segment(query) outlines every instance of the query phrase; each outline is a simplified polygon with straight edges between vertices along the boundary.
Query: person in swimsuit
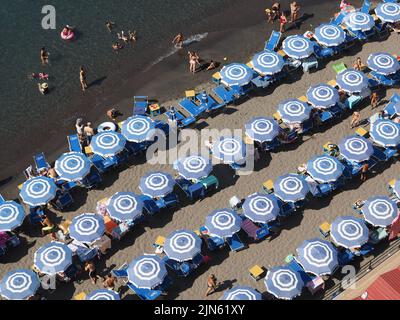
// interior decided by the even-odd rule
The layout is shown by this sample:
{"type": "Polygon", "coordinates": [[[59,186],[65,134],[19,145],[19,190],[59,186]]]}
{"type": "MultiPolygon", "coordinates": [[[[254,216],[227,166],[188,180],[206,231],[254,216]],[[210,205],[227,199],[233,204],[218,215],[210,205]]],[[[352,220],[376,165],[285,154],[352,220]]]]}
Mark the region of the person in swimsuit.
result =
{"type": "Polygon", "coordinates": [[[42,47],[40,51],[40,54],[42,65],[48,64],[49,62],[49,54],[46,50],[45,47],[42,47]]]}
{"type": "Polygon", "coordinates": [[[85,271],[88,271],[89,275],[89,277],[92,281],[93,284],[97,284],[96,283],[99,277],[97,274],[96,268],[93,262],[91,261],[87,261],[85,265],[85,271]]]}
{"type": "Polygon", "coordinates": [[[109,273],[105,279],[104,277],[103,285],[106,289],[113,290],[114,290],[117,282],[117,278],[112,276],[111,272],[110,275],[109,273]]]}
{"type": "Polygon", "coordinates": [[[106,21],[105,25],[109,32],[111,33],[113,28],[115,24],[115,23],[109,20],[107,21],[106,21]]]}
{"type": "Polygon", "coordinates": [[[83,92],[85,92],[88,87],[86,80],[86,71],[85,71],[83,66],[81,66],[80,69],[80,81],[81,87],[83,92]]]}
{"type": "Polygon", "coordinates": [[[208,277],[207,284],[207,290],[205,295],[206,297],[212,293],[214,293],[218,288],[217,279],[214,274],[212,274],[208,277]]]}
{"type": "Polygon", "coordinates": [[[180,33],[173,39],[172,43],[175,44],[176,48],[180,48],[179,49],[183,48],[184,37],[182,33],[180,33]]]}

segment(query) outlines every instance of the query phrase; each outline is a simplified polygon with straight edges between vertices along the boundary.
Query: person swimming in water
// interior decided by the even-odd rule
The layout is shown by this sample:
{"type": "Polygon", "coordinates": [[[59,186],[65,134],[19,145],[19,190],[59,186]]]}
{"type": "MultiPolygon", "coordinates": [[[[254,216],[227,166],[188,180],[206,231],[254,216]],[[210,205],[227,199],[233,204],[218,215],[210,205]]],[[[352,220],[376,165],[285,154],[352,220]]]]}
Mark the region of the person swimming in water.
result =
{"type": "Polygon", "coordinates": [[[121,50],[123,47],[123,45],[118,42],[116,42],[112,44],[112,48],[114,51],[114,52],[118,54],[119,50],[121,50]]]}
{"type": "Polygon", "coordinates": [[[115,23],[109,20],[107,21],[106,21],[105,25],[109,32],[111,33],[113,28],[115,25],[115,23]]]}
{"type": "Polygon", "coordinates": [[[131,32],[130,30],[128,31],[129,39],[130,41],[135,42],[137,41],[137,32],[135,31],[131,32]]]}
{"type": "Polygon", "coordinates": [[[46,51],[45,47],[42,47],[40,51],[40,54],[42,65],[48,64],[49,62],[49,56],[50,54],[46,51]]]}

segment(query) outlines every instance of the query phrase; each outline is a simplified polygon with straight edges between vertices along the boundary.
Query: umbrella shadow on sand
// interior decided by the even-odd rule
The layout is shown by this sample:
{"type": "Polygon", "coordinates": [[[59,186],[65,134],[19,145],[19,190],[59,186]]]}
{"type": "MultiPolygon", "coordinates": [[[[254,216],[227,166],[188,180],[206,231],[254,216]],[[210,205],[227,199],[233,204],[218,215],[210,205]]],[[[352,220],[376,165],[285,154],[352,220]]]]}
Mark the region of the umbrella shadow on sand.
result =
{"type": "Polygon", "coordinates": [[[0,264],[13,263],[20,261],[20,260],[28,255],[30,248],[34,247],[36,244],[36,240],[30,241],[29,242],[26,238],[19,235],[21,242],[18,246],[14,248],[10,248],[7,252],[6,255],[0,257],[0,264]]]}

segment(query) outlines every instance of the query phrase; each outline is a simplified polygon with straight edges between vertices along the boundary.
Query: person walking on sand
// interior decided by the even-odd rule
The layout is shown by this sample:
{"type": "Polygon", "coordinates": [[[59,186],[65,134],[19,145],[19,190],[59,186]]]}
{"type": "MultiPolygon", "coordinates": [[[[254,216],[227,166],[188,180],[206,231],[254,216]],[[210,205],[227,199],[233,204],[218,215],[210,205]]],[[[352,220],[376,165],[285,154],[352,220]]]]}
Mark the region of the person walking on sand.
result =
{"type": "Polygon", "coordinates": [[[183,48],[184,37],[182,33],[178,33],[180,34],[176,35],[172,42],[174,45],[175,43],[175,47],[181,49],[183,48]]]}
{"type": "Polygon", "coordinates": [[[84,133],[84,127],[83,120],[82,118],[78,118],[76,121],[76,130],[78,135],[83,135],[84,133]]]}
{"type": "Polygon", "coordinates": [[[362,61],[360,57],[357,57],[356,61],[354,63],[353,68],[358,71],[362,71],[364,66],[363,67],[362,61]]]}
{"type": "Polygon", "coordinates": [[[81,66],[80,69],[80,81],[81,87],[83,92],[85,92],[88,87],[88,85],[86,81],[86,71],[85,71],[83,66],[81,66]]]}
{"type": "Polygon", "coordinates": [[[291,19],[290,23],[296,22],[297,21],[300,9],[300,7],[296,1],[294,1],[290,4],[291,14],[291,19]]]}
{"type": "Polygon", "coordinates": [[[49,63],[49,54],[46,50],[45,47],[42,47],[40,51],[40,56],[42,65],[45,65],[49,63]]]}
{"type": "Polygon", "coordinates": [[[362,166],[361,171],[361,176],[360,178],[362,182],[365,182],[367,179],[367,174],[369,169],[369,165],[370,164],[366,163],[362,166]]]}
{"type": "Polygon", "coordinates": [[[89,145],[95,133],[93,128],[91,122],[87,122],[87,123],[83,130],[86,137],[87,142],[89,145]]]}
{"type": "Polygon", "coordinates": [[[356,111],[355,111],[352,116],[351,122],[351,126],[352,130],[353,128],[358,126],[361,120],[361,116],[360,112],[356,111]]]}
{"type": "Polygon", "coordinates": [[[213,293],[218,289],[219,283],[217,283],[217,279],[215,275],[213,274],[212,274],[208,277],[207,284],[207,290],[205,295],[206,297],[212,293],[213,293]]]}
{"type": "Polygon", "coordinates": [[[286,25],[288,22],[286,17],[283,11],[282,10],[280,17],[279,16],[280,26],[280,32],[283,33],[286,31],[286,25]]]}
{"type": "Polygon", "coordinates": [[[95,284],[96,284],[99,277],[97,274],[96,268],[93,262],[91,261],[89,261],[85,263],[85,271],[88,271],[89,277],[94,285],[95,284]]]}
{"type": "Polygon", "coordinates": [[[372,109],[374,109],[378,107],[379,103],[379,97],[377,93],[378,92],[373,92],[371,96],[371,103],[372,109]]]}

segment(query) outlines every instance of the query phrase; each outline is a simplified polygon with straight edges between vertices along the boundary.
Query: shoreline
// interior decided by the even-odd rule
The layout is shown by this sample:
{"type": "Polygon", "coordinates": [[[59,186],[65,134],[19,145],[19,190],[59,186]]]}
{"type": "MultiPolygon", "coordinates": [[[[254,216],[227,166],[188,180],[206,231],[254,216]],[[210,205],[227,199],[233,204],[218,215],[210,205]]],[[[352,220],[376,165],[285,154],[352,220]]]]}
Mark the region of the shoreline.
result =
{"type": "MultiPolygon", "coordinates": [[[[243,15],[238,14],[239,8],[244,8],[242,4],[237,4],[220,13],[209,17],[191,28],[196,35],[207,31],[202,28],[203,24],[207,25],[207,29],[215,31],[209,32],[207,37],[200,42],[191,44],[187,49],[197,51],[205,61],[212,59],[222,63],[218,69],[211,71],[201,71],[193,76],[189,73],[186,59],[186,48],[168,57],[161,62],[152,66],[146,71],[135,72],[130,65],[121,72],[117,71],[98,86],[94,84],[84,97],[76,97],[71,100],[71,107],[64,106],[65,110],[65,117],[61,120],[62,126],[54,128],[50,127],[37,134],[28,142],[29,148],[13,148],[16,153],[6,159],[11,159],[10,164],[0,167],[0,178],[7,178],[10,174],[14,177],[11,182],[0,187],[0,191],[7,196],[15,196],[17,190],[9,191],[13,186],[17,186],[24,169],[32,162],[33,155],[38,152],[44,152],[49,162],[55,161],[60,154],[67,151],[67,135],[75,132],[74,123],[76,118],[81,117],[90,120],[94,125],[106,120],[106,111],[112,106],[118,106],[125,118],[129,117],[132,111],[132,99],[134,95],[146,95],[159,101],[165,106],[164,102],[182,98],[185,90],[205,85],[210,83],[211,75],[222,67],[224,57],[228,58],[227,63],[237,61],[246,62],[256,52],[262,50],[264,42],[268,40],[271,31],[278,28],[278,23],[271,24],[267,23],[263,11],[267,5],[256,0],[249,0],[243,15]],[[233,48],[232,43],[242,43],[241,48],[233,48]],[[120,77],[120,83],[112,84],[114,77],[120,77]],[[234,17],[227,21],[226,16],[234,17]]],[[[298,31],[295,27],[284,35],[294,34],[312,29],[320,23],[329,20],[335,11],[337,3],[326,3],[312,4],[312,0],[304,1],[303,14],[310,14],[312,8],[314,16],[307,19],[298,31]]]]}

